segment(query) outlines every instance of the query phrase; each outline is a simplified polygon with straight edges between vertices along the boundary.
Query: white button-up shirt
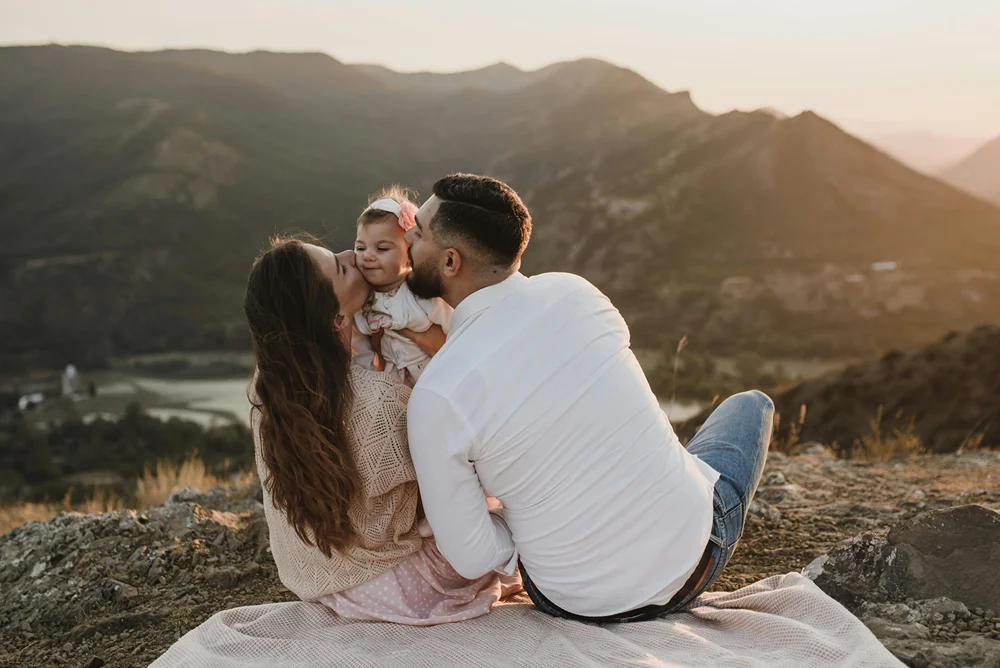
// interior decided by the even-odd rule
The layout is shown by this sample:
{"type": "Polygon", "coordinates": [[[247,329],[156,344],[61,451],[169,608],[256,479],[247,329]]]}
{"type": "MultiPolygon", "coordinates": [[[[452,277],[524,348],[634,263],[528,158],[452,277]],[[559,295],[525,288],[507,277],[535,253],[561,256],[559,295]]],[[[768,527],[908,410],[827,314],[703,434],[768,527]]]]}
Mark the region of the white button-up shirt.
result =
{"type": "Polygon", "coordinates": [[[428,365],[412,393],[408,408],[409,441],[425,511],[441,552],[461,575],[473,579],[495,569],[513,573],[519,557],[538,589],[555,604],[577,614],[599,617],[669,600],[693,572],[707,544],[711,532],[713,488],[719,474],[687,452],[679,442],[630,349],[628,327],[608,299],[583,278],[568,274],[544,274],[529,279],[518,273],[500,283],[471,294],[456,307],[447,342],[428,365]],[[483,490],[503,502],[503,516],[489,513],[483,490]]]}

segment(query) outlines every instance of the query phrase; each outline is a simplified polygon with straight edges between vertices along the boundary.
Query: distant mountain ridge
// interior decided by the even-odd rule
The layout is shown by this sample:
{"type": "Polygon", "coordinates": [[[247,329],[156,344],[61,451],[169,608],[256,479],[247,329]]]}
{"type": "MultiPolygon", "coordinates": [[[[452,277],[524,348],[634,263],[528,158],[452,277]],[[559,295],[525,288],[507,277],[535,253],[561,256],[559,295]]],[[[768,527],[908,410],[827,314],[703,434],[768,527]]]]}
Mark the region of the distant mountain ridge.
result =
{"type": "Polygon", "coordinates": [[[904,164],[925,174],[936,175],[942,170],[954,164],[981,145],[983,140],[971,137],[956,137],[916,131],[903,131],[885,132],[871,131],[855,132],[853,125],[846,125],[847,131],[857,135],[904,164]]]}
{"type": "Polygon", "coordinates": [[[590,59],[524,72],[502,64],[473,73],[405,75],[370,66],[349,66],[322,54],[225,54],[208,51],[124,53],[93,47],[0,48],[0,226],[7,242],[0,252],[0,368],[100,360],[132,352],[247,345],[239,303],[250,259],[274,229],[302,228],[318,232],[335,248],[353,242],[354,221],[368,194],[387,183],[402,182],[426,193],[433,180],[453,170],[487,173],[510,182],[524,197],[537,220],[524,271],[577,271],[606,292],[629,320],[637,347],[672,347],[683,334],[715,353],[749,349],[772,355],[843,355],[907,344],[1000,317],[1000,209],[904,167],[812,112],[784,119],[765,112],[706,114],[684,92],[668,93],[630,70],[590,59]],[[872,269],[877,262],[895,263],[892,271],[872,269]]]}
{"type": "Polygon", "coordinates": [[[386,86],[376,78],[355,67],[346,65],[324,53],[289,53],[258,51],[241,54],[233,54],[208,50],[167,50],[137,54],[155,61],[169,62],[206,70],[224,77],[231,77],[256,83],[297,100],[332,102],[348,96],[385,90],[386,86]]]}
{"type": "Polygon", "coordinates": [[[377,64],[361,64],[353,66],[358,70],[393,88],[439,94],[456,92],[465,88],[475,88],[501,92],[514,90],[529,84],[533,75],[506,63],[497,63],[480,69],[451,73],[423,72],[401,73],[377,64]]]}
{"type": "Polygon", "coordinates": [[[963,160],[941,173],[941,177],[950,184],[997,204],[1000,204],[1000,136],[980,148],[963,160]]]}
{"type": "Polygon", "coordinates": [[[360,64],[352,67],[392,88],[427,94],[457,93],[465,89],[475,89],[503,93],[525,88],[546,80],[561,87],[590,85],[602,77],[621,76],[641,81],[650,86],[655,86],[634,71],[619,67],[598,59],[584,58],[577,60],[557,63],[530,71],[522,70],[508,63],[501,62],[478,69],[448,73],[430,72],[401,73],[378,64],[360,64]]]}

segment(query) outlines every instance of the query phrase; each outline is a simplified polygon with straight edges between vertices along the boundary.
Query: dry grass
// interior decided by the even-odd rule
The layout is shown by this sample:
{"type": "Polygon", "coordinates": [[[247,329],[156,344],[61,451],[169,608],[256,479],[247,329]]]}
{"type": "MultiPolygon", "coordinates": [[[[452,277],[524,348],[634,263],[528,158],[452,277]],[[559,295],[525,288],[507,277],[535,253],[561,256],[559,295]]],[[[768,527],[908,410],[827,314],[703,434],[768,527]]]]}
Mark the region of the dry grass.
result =
{"type": "Polygon", "coordinates": [[[868,461],[883,461],[897,457],[909,456],[923,451],[923,446],[919,437],[914,431],[913,421],[904,429],[895,427],[887,434],[883,434],[882,424],[883,414],[883,407],[879,406],[876,415],[871,421],[871,432],[864,435],[852,447],[852,458],[868,461]]]}
{"type": "MultiPolygon", "coordinates": [[[[174,492],[184,488],[191,488],[201,491],[206,491],[229,484],[243,486],[251,483],[256,478],[252,472],[239,472],[234,479],[217,477],[210,472],[195,451],[189,458],[179,465],[166,461],[159,461],[154,470],[146,469],[142,477],[136,481],[136,504],[139,508],[162,504],[174,492]]],[[[118,497],[99,489],[91,499],[71,505],[69,492],[60,503],[24,503],[14,506],[0,507],[0,535],[32,521],[47,521],[64,512],[99,513],[125,508],[126,504],[118,497]]]]}
{"type": "MultiPolygon", "coordinates": [[[[912,419],[905,429],[894,427],[886,433],[883,427],[883,407],[880,406],[870,421],[870,431],[856,440],[852,446],[840,455],[854,459],[875,462],[918,454],[924,451],[923,445],[920,438],[915,432],[912,419]]],[[[807,406],[802,404],[796,421],[791,423],[784,437],[775,439],[772,444],[773,449],[788,454],[793,454],[801,444],[801,436],[807,414],[807,406]]],[[[776,414],[774,431],[777,433],[781,425],[781,414],[776,414]]],[[[978,446],[973,440],[969,445],[978,446]]],[[[834,442],[834,449],[839,449],[834,442]]]]}
{"type": "Polygon", "coordinates": [[[676,383],[679,367],[679,361],[682,351],[686,348],[688,341],[688,336],[684,335],[678,343],[675,353],[673,363],[672,377],[671,404],[674,404],[676,399],[676,383]]]}
{"type": "Polygon", "coordinates": [[[202,491],[207,491],[219,486],[230,484],[242,485],[249,484],[254,478],[253,473],[240,472],[235,481],[218,477],[209,471],[196,452],[179,465],[163,460],[158,462],[154,471],[146,467],[142,477],[137,480],[135,495],[139,508],[163,504],[171,494],[183,488],[190,488],[202,491]]]}
{"type": "Polygon", "coordinates": [[[102,490],[98,490],[92,498],[78,504],[70,504],[70,494],[68,493],[61,503],[25,503],[15,506],[0,508],[0,535],[5,534],[12,529],[33,521],[46,522],[60,513],[74,511],[84,513],[102,513],[123,508],[124,504],[121,499],[102,490]]]}
{"type": "Polygon", "coordinates": [[[978,451],[983,448],[984,437],[984,433],[971,433],[959,447],[957,453],[978,451]]]}
{"type": "MultiPolygon", "coordinates": [[[[800,443],[800,436],[802,432],[807,413],[807,405],[801,404],[799,413],[798,420],[790,424],[788,434],[782,439],[776,439],[772,447],[778,451],[787,454],[791,454],[800,443]]],[[[777,433],[781,424],[781,415],[779,412],[775,417],[774,432],[777,433]]]]}

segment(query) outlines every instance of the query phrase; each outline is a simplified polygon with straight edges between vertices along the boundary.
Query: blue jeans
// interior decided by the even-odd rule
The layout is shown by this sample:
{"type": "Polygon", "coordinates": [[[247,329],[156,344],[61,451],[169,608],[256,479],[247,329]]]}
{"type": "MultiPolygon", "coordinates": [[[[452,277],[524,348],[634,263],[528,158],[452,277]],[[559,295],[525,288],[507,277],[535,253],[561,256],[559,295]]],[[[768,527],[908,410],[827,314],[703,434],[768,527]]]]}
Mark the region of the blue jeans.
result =
{"type": "Polygon", "coordinates": [[[770,398],[762,392],[754,390],[729,397],[714,411],[687,446],[688,452],[698,457],[721,475],[714,488],[713,525],[708,546],[696,572],[677,596],[665,605],[648,606],[606,617],[585,617],[563,610],[547,599],[534,585],[528,574],[521,565],[522,578],[526,592],[539,610],[556,617],[601,623],[613,623],[646,620],[683,609],[717,581],[734,552],[743,530],[749,506],[761,478],[773,427],[774,405],[770,398]]]}
{"type": "Polygon", "coordinates": [[[729,397],[714,411],[687,446],[688,452],[697,456],[721,475],[714,488],[713,526],[710,538],[712,553],[708,575],[703,583],[676,605],[675,610],[684,608],[717,581],[735,550],[744,528],[749,506],[755,494],[762,474],[773,429],[774,407],[772,400],[763,392],[752,390],[729,397]]]}

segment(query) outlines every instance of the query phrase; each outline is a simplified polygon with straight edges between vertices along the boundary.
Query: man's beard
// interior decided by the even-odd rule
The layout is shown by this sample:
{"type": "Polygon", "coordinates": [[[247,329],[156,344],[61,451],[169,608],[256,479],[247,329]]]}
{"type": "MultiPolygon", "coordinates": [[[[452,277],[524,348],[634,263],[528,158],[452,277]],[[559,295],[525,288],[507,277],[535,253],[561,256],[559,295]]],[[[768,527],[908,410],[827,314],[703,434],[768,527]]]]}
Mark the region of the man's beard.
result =
{"type": "Polygon", "coordinates": [[[410,290],[415,296],[425,299],[431,299],[441,297],[443,293],[443,289],[441,276],[433,262],[429,261],[419,266],[413,264],[411,255],[411,264],[413,268],[406,280],[408,286],[410,290]]]}

